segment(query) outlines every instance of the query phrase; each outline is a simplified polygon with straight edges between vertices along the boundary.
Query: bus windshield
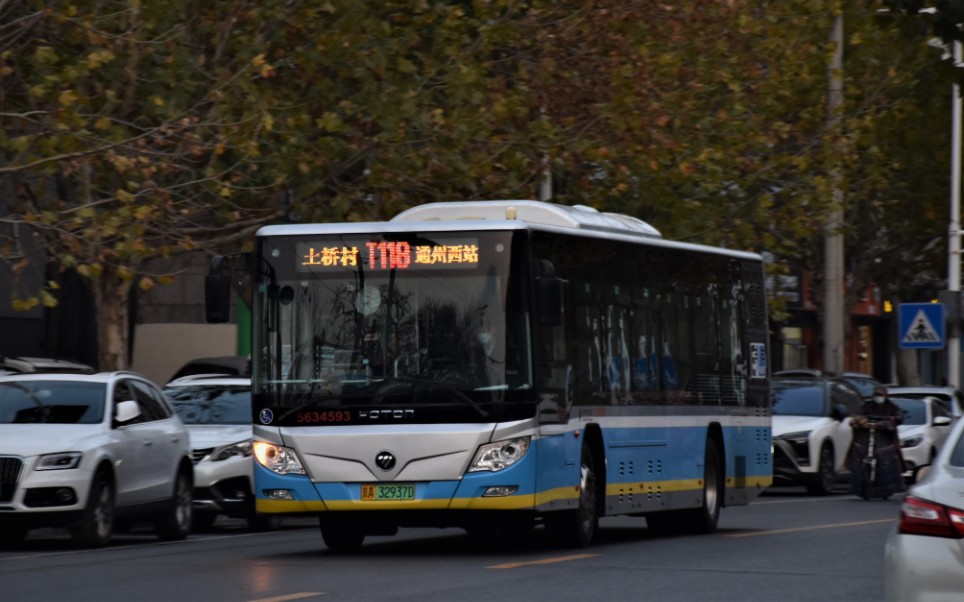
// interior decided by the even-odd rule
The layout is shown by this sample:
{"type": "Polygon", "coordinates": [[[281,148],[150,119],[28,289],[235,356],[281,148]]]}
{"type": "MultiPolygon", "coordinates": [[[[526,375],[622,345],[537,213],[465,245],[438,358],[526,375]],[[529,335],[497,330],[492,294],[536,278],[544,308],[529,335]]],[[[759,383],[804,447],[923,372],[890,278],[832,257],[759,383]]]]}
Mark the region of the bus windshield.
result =
{"type": "Polygon", "coordinates": [[[266,237],[260,240],[261,269],[253,305],[255,316],[254,349],[261,349],[254,357],[253,393],[270,397],[270,405],[283,408],[332,407],[374,403],[437,404],[441,398],[485,416],[484,405],[511,399],[511,393],[532,388],[528,324],[522,275],[511,270],[513,234],[504,232],[447,232],[427,234],[408,233],[351,235],[337,234],[266,237]]]}

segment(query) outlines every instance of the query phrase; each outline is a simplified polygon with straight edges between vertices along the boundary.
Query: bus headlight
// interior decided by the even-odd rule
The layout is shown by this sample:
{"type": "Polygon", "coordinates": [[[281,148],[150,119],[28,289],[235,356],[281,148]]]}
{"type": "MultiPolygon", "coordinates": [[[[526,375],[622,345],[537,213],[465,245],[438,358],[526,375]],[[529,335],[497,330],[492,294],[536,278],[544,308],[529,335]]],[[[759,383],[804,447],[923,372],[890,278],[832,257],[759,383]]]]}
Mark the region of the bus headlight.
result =
{"type": "Polygon", "coordinates": [[[298,459],[294,450],[262,441],[254,441],[253,445],[254,451],[254,456],[260,465],[280,475],[295,474],[299,474],[304,475],[306,472],[298,459]]]}
{"type": "Polygon", "coordinates": [[[524,457],[529,448],[531,437],[520,437],[483,445],[479,449],[467,472],[490,471],[500,471],[512,465],[524,457]]]}

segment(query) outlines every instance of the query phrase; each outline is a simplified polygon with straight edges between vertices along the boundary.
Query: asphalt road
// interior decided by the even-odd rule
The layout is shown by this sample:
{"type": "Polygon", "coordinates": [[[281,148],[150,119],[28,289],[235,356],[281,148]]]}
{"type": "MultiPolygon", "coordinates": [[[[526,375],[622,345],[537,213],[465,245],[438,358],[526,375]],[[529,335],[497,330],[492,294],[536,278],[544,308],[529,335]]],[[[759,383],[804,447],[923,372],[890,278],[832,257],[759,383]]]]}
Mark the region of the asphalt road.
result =
{"type": "Polygon", "coordinates": [[[609,602],[622,600],[772,602],[820,601],[875,602],[883,599],[883,552],[885,539],[897,520],[900,500],[867,501],[845,494],[814,498],[797,489],[772,489],[749,506],[724,509],[718,531],[711,535],[660,537],[648,533],[644,518],[604,518],[597,541],[588,549],[560,549],[549,545],[540,528],[510,546],[483,545],[458,530],[402,529],[396,537],[369,537],[360,553],[340,556],[327,550],[313,521],[288,521],[280,531],[249,533],[238,523],[223,521],[211,532],[192,535],[186,542],[160,543],[146,530],[119,535],[107,549],[77,550],[62,531],[36,531],[18,548],[0,551],[0,599],[4,602],[131,602],[283,602],[303,600],[307,602],[386,600],[463,602],[500,600],[609,602]]]}

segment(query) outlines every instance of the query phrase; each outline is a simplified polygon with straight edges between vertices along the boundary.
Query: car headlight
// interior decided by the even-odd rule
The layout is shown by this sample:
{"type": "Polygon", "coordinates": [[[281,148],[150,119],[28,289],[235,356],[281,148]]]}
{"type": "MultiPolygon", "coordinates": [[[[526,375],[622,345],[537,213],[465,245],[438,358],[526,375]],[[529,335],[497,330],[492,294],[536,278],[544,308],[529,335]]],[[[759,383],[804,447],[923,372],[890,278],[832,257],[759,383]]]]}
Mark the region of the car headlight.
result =
{"type": "Polygon", "coordinates": [[[478,451],[467,472],[490,471],[500,471],[519,461],[528,451],[531,437],[520,437],[483,445],[479,447],[478,451]]]}
{"type": "Polygon", "coordinates": [[[73,469],[78,467],[83,456],[81,452],[64,452],[62,453],[48,454],[40,456],[34,470],[52,470],[73,469]]]}
{"type": "Polygon", "coordinates": [[[272,471],[280,475],[295,474],[299,474],[304,475],[306,472],[293,449],[261,441],[255,441],[253,444],[253,454],[259,464],[272,471]]]}
{"type": "Polygon", "coordinates": [[[245,440],[218,447],[211,452],[211,461],[222,461],[235,456],[247,457],[252,455],[252,442],[249,440],[245,440]]]}
{"type": "Polygon", "coordinates": [[[811,431],[798,431],[784,434],[772,437],[775,440],[787,441],[793,445],[798,445],[807,443],[811,431]]]}
{"type": "Polygon", "coordinates": [[[900,443],[902,448],[906,448],[915,447],[921,444],[923,440],[923,435],[919,435],[901,439],[900,443]]]}

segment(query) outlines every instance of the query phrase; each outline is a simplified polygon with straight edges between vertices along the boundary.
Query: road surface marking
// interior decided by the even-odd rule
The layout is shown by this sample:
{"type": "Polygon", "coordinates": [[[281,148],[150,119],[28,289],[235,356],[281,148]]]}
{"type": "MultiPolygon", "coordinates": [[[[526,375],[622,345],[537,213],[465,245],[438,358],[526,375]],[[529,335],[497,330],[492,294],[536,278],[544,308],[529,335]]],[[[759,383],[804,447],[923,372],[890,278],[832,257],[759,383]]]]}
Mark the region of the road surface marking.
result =
{"type": "Polygon", "coordinates": [[[486,568],[493,569],[510,569],[525,566],[540,565],[558,563],[584,559],[598,556],[598,554],[581,554],[577,555],[549,558],[540,560],[512,563],[508,563],[490,566],[486,568]]]}
{"type": "Polygon", "coordinates": [[[896,518],[866,521],[831,524],[809,526],[792,528],[745,532],[729,534],[724,535],[724,537],[731,538],[739,538],[788,533],[848,527],[862,526],[887,523],[894,523],[896,518]]]}
{"type": "Polygon", "coordinates": [[[267,598],[248,601],[251,602],[287,602],[292,600],[296,600],[325,595],[325,593],[319,592],[303,592],[299,593],[296,593],[267,598]]]}

